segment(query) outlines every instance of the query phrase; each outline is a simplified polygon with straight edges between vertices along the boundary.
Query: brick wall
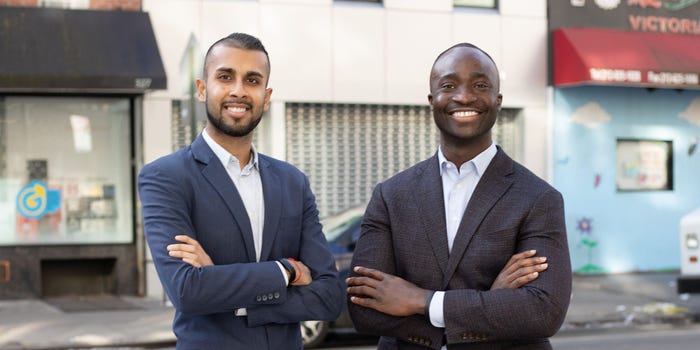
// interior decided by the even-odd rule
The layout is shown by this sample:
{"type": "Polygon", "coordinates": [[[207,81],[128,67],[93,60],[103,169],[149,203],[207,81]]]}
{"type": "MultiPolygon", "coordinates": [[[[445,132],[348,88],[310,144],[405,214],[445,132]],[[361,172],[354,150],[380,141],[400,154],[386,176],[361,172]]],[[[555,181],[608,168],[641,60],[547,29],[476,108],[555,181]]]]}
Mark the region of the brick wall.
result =
{"type": "MultiPolygon", "coordinates": [[[[141,0],[89,0],[89,8],[97,10],[118,10],[141,11],[141,0]]],[[[37,7],[39,3],[39,0],[0,0],[0,6],[8,6],[31,7],[37,7]]]]}
{"type": "Polygon", "coordinates": [[[28,7],[34,7],[38,6],[38,0],[0,0],[0,6],[9,6],[28,7]]]}
{"type": "Polygon", "coordinates": [[[103,10],[120,10],[141,11],[141,0],[90,0],[90,9],[103,10]]]}

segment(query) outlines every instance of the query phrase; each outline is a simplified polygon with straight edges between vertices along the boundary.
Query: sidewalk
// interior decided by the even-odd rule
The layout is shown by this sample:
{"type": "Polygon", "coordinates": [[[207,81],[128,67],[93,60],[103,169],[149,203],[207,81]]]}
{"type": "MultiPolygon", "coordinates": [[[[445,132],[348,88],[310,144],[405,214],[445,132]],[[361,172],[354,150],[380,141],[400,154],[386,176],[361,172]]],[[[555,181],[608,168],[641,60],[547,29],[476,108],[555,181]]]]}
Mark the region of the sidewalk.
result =
{"type": "Polygon", "coordinates": [[[700,294],[677,294],[676,280],[678,273],[647,273],[604,275],[584,276],[578,275],[574,276],[572,299],[565,322],[559,333],[563,335],[578,331],[593,331],[618,328],[629,328],[644,325],[664,324],[669,325],[686,325],[691,323],[700,322],[700,294]]]}
{"type": "MultiPolygon", "coordinates": [[[[121,297],[125,304],[133,307],[108,311],[65,312],[53,305],[41,300],[24,300],[0,301],[0,350],[33,349],[73,349],[97,347],[114,348],[135,346],[150,347],[173,345],[175,340],[171,330],[173,309],[156,300],[131,297],[121,297]]],[[[656,324],[685,325],[697,321],[700,314],[700,295],[677,295],[675,281],[678,273],[645,273],[595,276],[575,276],[572,300],[566,320],[559,334],[563,336],[578,332],[591,332],[656,324]]]]}

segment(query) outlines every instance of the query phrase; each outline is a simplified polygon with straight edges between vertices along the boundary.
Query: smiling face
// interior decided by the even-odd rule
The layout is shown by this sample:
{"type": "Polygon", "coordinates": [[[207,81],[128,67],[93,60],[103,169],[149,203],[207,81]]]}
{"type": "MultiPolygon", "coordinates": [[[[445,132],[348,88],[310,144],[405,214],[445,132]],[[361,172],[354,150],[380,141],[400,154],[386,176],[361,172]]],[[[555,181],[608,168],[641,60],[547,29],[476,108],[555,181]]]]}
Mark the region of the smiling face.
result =
{"type": "Polygon", "coordinates": [[[499,80],[496,66],[488,56],[476,48],[459,46],[451,49],[438,58],[432,68],[430,79],[430,93],[428,97],[433,113],[434,120],[441,133],[441,144],[446,148],[461,148],[468,147],[477,153],[486,149],[491,143],[491,129],[495,122],[501,105],[502,97],[499,91],[499,80]]]}
{"type": "Polygon", "coordinates": [[[268,110],[272,90],[266,87],[269,77],[269,66],[266,54],[261,51],[243,49],[223,44],[219,44],[212,48],[205,63],[204,79],[197,79],[198,99],[205,103],[208,121],[207,128],[212,132],[219,132],[234,137],[252,137],[251,133],[259,123],[264,112],[268,110]]]}

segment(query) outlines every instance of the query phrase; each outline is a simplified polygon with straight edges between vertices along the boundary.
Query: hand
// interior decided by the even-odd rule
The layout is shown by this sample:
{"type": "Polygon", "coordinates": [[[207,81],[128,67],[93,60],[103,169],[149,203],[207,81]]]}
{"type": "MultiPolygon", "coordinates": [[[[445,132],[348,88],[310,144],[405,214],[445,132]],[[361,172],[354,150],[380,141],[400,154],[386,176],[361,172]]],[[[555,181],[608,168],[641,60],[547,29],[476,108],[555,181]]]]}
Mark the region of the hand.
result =
{"type": "Polygon", "coordinates": [[[401,278],[380,271],[359,266],[356,266],[353,271],[360,276],[347,278],[346,282],[348,286],[347,293],[351,296],[350,300],[355,304],[373,309],[389,315],[398,316],[409,316],[415,314],[424,314],[426,301],[431,291],[420,288],[413,284],[401,278]]]}
{"type": "Polygon", "coordinates": [[[300,261],[290,259],[290,261],[295,267],[296,273],[302,275],[294,282],[290,281],[290,285],[297,286],[301,286],[308,285],[312,282],[312,278],[308,267],[300,261]]]}
{"type": "Polygon", "coordinates": [[[185,244],[171,244],[166,247],[171,257],[180,258],[185,262],[195,267],[209,266],[214,265],[211,259],[196,240],[186,235],[177,235],[174,239],[185,244]]]}
{"type": "Polygon", "coordinates": [[[527,251],[513,255],[499,274],[491,286],[491,290],[500,289],[516,289],[538,278],[540,272],[546,270],[548,266],[546,262],[547,257],[534,257],[536,250],[529,250],[527,251]]]}

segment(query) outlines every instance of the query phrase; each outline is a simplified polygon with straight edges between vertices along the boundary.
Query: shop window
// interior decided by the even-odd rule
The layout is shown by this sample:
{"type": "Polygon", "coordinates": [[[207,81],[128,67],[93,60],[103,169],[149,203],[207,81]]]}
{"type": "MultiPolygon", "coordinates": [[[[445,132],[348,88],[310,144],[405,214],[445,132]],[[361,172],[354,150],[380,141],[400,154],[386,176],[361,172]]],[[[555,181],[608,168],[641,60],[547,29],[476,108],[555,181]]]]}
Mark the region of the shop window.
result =
{"type": "Polygon", "coordinates": [[[37,97],[13,96],[0,98],[0,202],[0,245],[130,243],[133,239],[133,206],[131,102],[128,98],[37,97]]]}
{"type": "Polygon", "coordinates": [[[620,139],[618,138],[616,148],[616,182],[618,191],[673,190],[673,142],[669,140],[620,139]]]}
{"type": "Polygon", "coordinates": [[[493,8],[493,9],[497,8],[497,0],[454,0],[453,3],[455,7],[466,7],[487,8],[493,8]]]}

